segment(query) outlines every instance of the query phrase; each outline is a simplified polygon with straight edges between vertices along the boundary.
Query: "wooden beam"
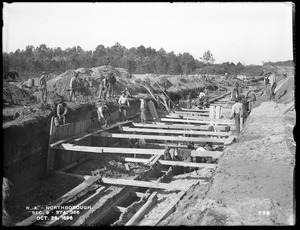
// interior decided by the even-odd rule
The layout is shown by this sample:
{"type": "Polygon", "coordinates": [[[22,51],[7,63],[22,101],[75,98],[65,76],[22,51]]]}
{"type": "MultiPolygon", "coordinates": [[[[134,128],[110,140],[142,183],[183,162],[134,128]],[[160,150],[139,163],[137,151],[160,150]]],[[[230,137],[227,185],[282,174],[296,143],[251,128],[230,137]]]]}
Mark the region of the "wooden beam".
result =
{"type": "MultiPolygon", "coordinates": [[[[101,178],[100,174],[99,176],[94,176],[89,178],[64,195],[48,205],[51,206],[59,206],[65,203],[69,200],[76,196],[79,193],[93,185],[93,184],[101,178]]],[[[45,215],[46,209],[40,211],[43,213],[39,214],[35,214],[20,222],[15,225],[17,226],[26,226],[31,225],[37,221],[37,216],[45,215]]]]}
{"type": "Polygon", "coordinates": [[[160,212],[159,218],[158,218],[153,222],[155,223],[151,223],[151,226],[155,226],[158,225],[158,224],[172,213],[174,212],[176,204],[180,201],[185,194],[194,187],[196,186],[201,182],[197,182],[193,184],[192,184],[187,190],[179,192],[176,196],[176,198],[172,200],[172,202],[167,205],[167,206],[163,208],[163,212],[161,214],[160,212]]]}
{"type": "MultiPolygon", "coordinates": [[[[216,164],[200,163],[191,162],[181,161],[175,161],[163,160],[159,160],[159,163],[163,165],[178,166],[187,167],[204,168],[209,168],[214,169],[216,166],[216,164]]],[[[137,158],[133,158],[121,157],[121,161],[128,162],[143,163],[147,161],[147,159],[137,158]]]]}
{"type": "Polygon", "coordinates": [[[137,192],[131,192],[132,195],[137,197],[141,198],[147,195],[145,193],[137,192]]]}
{"type": "Polygon", "coordinates": [[[196,135],[215,136],[230,136],[232,132],[217,132],[201,131],[183,130],[175,130],[157,129],[148,129],[138,128],[122,127],[123,131],[130,132],[150,133],[157,133],[176,134],[183,134],[196,135]]]}
{"type": "Polygon", "coordinates": [[[116,185],[123,186],[129,186],[142,187],[158,189],[162,189],[174,191],[183,190],[187,189],[186,188],[186,186],[175,185],[171,185],[167,183],[159,183],[143,181],[133,180],[123,179],[107,178],[103,178],[101,179],[104,184],[116,185]]]}
{"type": "Polygon", "coordinates": [[[191,156],[196,157],[211,157],[216,159],[220,158],[223,153],[224,152],[218,151],[198,151],[192,150],[191,152],[191,156]]]}
{"type": "Polygon", "coordinates": [[[173,113],[176,114],[185,114],[197,116],[204,116],[204,114],[208,114],[209,112],[209,110],[205,111],[205,113],[194,112],[184,111],[175,110],[173,113]]]}
{"type": "Polygon", "coordinates": [[[156,157],[150,162],[150,166],[154,165],[159,159],[160,159],[161,155],[156,155],[156,157]]]}
{"type": "Polygon", "coordinates": [[[53,220],[47,222],[42,226],[48,226],[56,224],[59,222],[64,221],[60,218],[63,216],[68,216],[69,213],[73,211],[76,207],[85,206],[89,205],[91,202],[95,200],[100,198],[104,192],[104,190],[107,188],[102,186],[103,187],[98,188],[95,193],[90,196],[78,204],[74,206],[73,207],[73,208],[67,210],[57,218],[56,218],[53,220]]]}
{"type": "Polygon", "coordinates": [[[109,130],[117,127],[120,126],[132,123],[133,122],[131,119],[130,121],[126,121],[117,123],[107,128],[102,129],[91,133],[85,135],[79,138],[75,138],[71,140],[69,140],[69,143],[76,142],[77,142],[88,137],[92,136],[101,132],[109,130]]]}
{"type": "MultiPolygon", "coordinates": [[[[215,122],[213,123],[218,122],[229,122],[230,124],[234,123],[230,120],[228,119],[211,119],[210,117],[206,117],[192,116],[184,115],[180,116],[176,116],[176,114],[174,114],[170,113],[170,117],[171,117],[175,119],[177,118],[178,119],[185,119],[189,120],[189,119],[193,120],[206,121],[215,122]]],[[[221,114],[220,113],[217,109],[216,112],[217,113],[221,114]]],[[[167,115],[166,117],[168,117],[167,115]]]]}
{"type": "Polygon", "coordinates": [[[152,193],[150,197],[149,197],[147,201],[138,211],[125,225],[126,226],[133,226],[137,225],[138,221],[140,221],[143,217],[149,210],[157,201],[157,192],[153,192],[155,193],[152,193]]]}
{"type": "Polygon", "coordinates": [[[209,112],[209,110],[205,109],[189,109],[181,108],[182,111],[194,112],[203,113],[209,112]]]}
{"type": "Polygon", "coordinates": [[[153,155],[149,160],[145,161],[144,165],[149,165],[150,163],[157,155],[153,155]]]}
{"type": "Polygon", "coordinates": [[[224,143],[224,145],[228,145],[232,143],[236,138],[235,136],[232,136],[228,137],[224,143]]]}
{"type": "Polygon", "coordinates": [[[121,212],[122,213],[127,211],[127,208],[119,206],[113,206],[113,210],[117,212],[121,212]]]}
{"type": "Polygon", "coordinates": [[[183,142],[205,142],[220,143],[224,143],[225,141],[224,139],[218,138],[210,138],[190,137],[172,136],[168,136],[150,135],[132,134],[112,133],[102,133],[98,136],[104,137],[119,138],[129,139],[128,138],[140,139],[149,140],[165,140],[183,142]]]}
{"type": "Polygon", "coordinates": [[[211,120],[213,119],[209,120],[204,120],[200,121],[196,120],[190,120],[178,119],[162,118],[161,117],[161,121],[168,122],[174,122],[185,123],[202,124],[208,124],[212,123],[217,124],[234,125],[234,122],[232,121],[221,121],[211,120]]]}
{"type": "Polygon", "coordinates": [[[125,154],[139,154],[152,155],[154,154],[163,155],[164,151],[165,150],[159,149],[155,149],[135,148],[121,148],[107,147],[103,147],[83,146],[79,146],[71,144],[65,143],[67,144],[62,144],[59,146],[54,147],[55,149],[59,149],[63,150],[72,151],[86,152],[102,154],[110,153],[125,154]]]}
{"type": "Polygon", "coordinates": [[[196,130],[213,130],[213,126],[207,125],[194,125],[180,124],[176,124],[158,123],[151,123],[153,124],[146,123],[148,124],[133,123],[134,126],[132,127],[146,127],[151,128],[168,129],[179,129],[196,130]]]}

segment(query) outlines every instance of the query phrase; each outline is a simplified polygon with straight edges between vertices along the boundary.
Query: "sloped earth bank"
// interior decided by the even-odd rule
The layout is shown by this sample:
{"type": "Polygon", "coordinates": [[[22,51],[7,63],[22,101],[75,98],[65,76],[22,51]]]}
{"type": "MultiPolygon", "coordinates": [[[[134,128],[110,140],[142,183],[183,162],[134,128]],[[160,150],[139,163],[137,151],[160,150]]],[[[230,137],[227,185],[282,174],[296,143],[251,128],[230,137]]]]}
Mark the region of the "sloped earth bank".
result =
{"type": "Polygon", "coordinates": [[[273,101],[268,101],[263,103],[252,111],[240,136],[237,142],[228,147],[219,161],[218,167],[211,182],[210,188],[204,191],[200,186],[189,192],[178,204],[175,212],[162,222],[159,225],[186,225],[190,226],[201,225],[294,225],[293,206],[293,202],[295,198],[293,192],[294,180],[293,176],[295,164],[295,147],[292,143],[293,133],[291,125],[295,125],[295,111],[290,111],[285,115],[283,114],[288,105],[282,104],[278,104],[273,101]]]}

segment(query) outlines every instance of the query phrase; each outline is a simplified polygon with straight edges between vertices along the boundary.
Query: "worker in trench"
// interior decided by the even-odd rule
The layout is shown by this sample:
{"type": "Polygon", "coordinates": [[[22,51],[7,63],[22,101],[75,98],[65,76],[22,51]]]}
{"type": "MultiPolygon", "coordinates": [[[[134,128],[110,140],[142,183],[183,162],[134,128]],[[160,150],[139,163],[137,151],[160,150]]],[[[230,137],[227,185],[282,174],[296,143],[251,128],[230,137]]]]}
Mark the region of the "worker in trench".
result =
{"type": "Polygon", "coordinates": [[[248,104],[248,113],[250,113],[253,107],[254,103],[257,99],[256,94],[255,95],[254,91],[250,90],[252,91],[248,91],[246,95],[246,99],[248,104]]]}
{"type": "Polygon", "coordinates": [[[66,103],[63,101],[61,101],[57,106],[57,116],[54,122],[56,127],[58,125],[66,124],[66,116],[68,112],[68,108],[66,103]]]}
{"type": "Polygon", "coordinates": [[[236,99],[239,95],[238,90],[238,85],[236,81],[234,84],[233,90],[232,88],[231,94],[230,101],[236,101],[236,99]]]}
{"type": "Polygon", "coordinates": [[[243,106],[242,101],[241,103],[242,98],[243,97],[239,96],[236,98],[236,102],[232,107],[231,113],[229,119],[233,119],[233,118],[235,119],[235,123],[237,135],[241,134],[240,133],[240,118],[243,117],[243,106]]]}
{"type": "Polygon", "coordinates": [[[122,91],[122,94],[118,101],[119,107],[119,113],[121,118],[121,122],[123,119],[128,120],[126,113],[126,108],[127,110],[130,106],[128,98],[126,96],[125,91],[122,91]]]}
{"type": "Polygon", "coordinates": [[[101,126],[103,120],[104,126],[104,127],[108,127],[108,120],[111,115],[111,114],[107,105],[107,103],[105,103],[101,106],[99,106],[97,110],[98,120],[101,126]]]}

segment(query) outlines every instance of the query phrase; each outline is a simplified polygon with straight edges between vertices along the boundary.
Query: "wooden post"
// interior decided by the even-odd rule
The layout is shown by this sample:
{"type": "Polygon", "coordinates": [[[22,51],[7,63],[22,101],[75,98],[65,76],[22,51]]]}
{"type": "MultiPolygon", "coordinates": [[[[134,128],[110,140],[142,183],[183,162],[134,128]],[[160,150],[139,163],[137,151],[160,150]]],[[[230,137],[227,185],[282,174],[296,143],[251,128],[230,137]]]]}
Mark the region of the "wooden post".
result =
{"type": "Polygon", "coordinates": [[[240,133],[242,131],[243,127],[243,116],[240,116],[240,133]]]}
{"type": "Polygon", "coordinates": [[[50,145],[52,141],[52,137],[54,125],[54,116],[51,117],[50,130],[49,138],[48,147],[47,164],[46,175],[48,175],[51,169],[53,160],[52,158],[56,156],[55,155],[53,151],[53,149],[52,151],[50,145]]]}
{"type": "Polygon", "coordinates": [[[154,192],[149,198],[148,200],[142,208],[140,209],[139,210],[125,225],[126,226],[131,226],[136,225],[141,218],[143,218],[143,217],[154,204],[156,203],[157,199],[157,192],[154,192]]]}

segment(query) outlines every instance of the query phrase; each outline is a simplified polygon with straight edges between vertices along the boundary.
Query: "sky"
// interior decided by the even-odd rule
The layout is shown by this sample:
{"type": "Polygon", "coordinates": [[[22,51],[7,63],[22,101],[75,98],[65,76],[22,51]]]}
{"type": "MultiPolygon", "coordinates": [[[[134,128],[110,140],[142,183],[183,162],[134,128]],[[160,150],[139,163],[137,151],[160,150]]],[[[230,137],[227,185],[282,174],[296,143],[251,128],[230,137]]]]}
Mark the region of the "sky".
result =
{"type": "Polygon", "coordinates": [[[211,3],[207,2],[169,3],[165,2],[157,3],[139,3],[135,2],[119,3],[115,2],[81,3],[4,3],[3,10],[2,44],[3,52],[14,52],[18,49],[23,50],[29,45],[37,47],[43,44],[50,48],[60,47],[64,49],[79,46],[85,50],[94,50],[99,44],[109,48],[117,42],[128,49],[142,45],[157,50],[163,48],[167,53],[172,51],[176,54],[188,52],[196,59],[202,57],[205,51],[210,50],[215,59],[215,63],[232,62],[236,63],[240,62],[246,65],[255,64],[259,65],[267,61],[284,61],[293,59],[293,30],[292,21],[294,16],[293,3],[289,2],[259,2],[253,3],[241,2],[211,3]]]}

